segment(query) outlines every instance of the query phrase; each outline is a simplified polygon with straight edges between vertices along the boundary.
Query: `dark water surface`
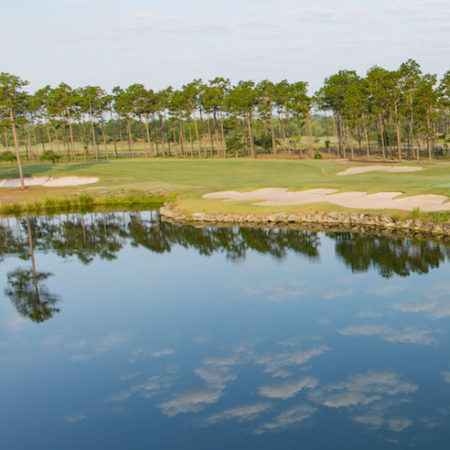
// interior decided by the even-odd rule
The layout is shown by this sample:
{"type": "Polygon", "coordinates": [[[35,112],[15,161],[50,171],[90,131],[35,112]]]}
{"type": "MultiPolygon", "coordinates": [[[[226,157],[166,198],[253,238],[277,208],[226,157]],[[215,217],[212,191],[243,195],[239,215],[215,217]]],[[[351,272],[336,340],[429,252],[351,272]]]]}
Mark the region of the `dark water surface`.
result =
{"type": "Polygon", "coordinates": [[[0,228],[0,449],[190,449],[199,450],[242,449],[449,449],[450,434],[450,249],[438,243],[370,235],[251,229],[204,229],[160,223],[156,213],[95,214],[2,220],[0,228]]]}

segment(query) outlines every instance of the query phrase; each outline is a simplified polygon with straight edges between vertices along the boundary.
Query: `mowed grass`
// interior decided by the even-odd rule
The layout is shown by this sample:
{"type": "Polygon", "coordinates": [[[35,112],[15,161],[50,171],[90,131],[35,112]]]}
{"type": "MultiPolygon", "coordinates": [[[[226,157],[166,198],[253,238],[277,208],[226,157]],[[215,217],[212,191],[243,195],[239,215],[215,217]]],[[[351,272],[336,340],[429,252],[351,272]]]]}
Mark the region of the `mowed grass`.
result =
{"type": "MultiPolygon", "coordinates": [[[[330,188],[342,191],[361,191],[373,193],[383,191],[391,191],[402,192],[406,195],[421,194],[442,194],[450,197],[450,165],[446,164],[421,165],[425,169],[418,172],[393,173],[379,171],[347,176],[336,176],[337,173],[354,166],[364,166],[368,164],[351,164],[329,160],[254,160],[244,159],[210,160],[137,159],[132,160],[91,163],[30,165],[24,167],[24,176],[98,176],[100,180],[97,184],[78,187],[55,188],[31,187],[24,190],[0,188],[0,203],[41,201],[48,197],[62,197],[90,193],[91,195],[129,191],[148,191],[155,188],[161,188],[177,195],[179,206],[188,210],[231,211],[235,212],[275,210],[299,210],[303,207],[264,208],[252,206],[247,202],[235,203],[200,199],[204,193],[223,190],[237,190],[246,191],[264,187],[280,187],[296,190],[316,188],[330,188]]],[[[19,176],[15,166],[2,166],[0,170],[0,178],[9,178],[19,176]]],[[[330,206],[322,205],[308,205],[308,208],[328,209],[330,206]]]]}

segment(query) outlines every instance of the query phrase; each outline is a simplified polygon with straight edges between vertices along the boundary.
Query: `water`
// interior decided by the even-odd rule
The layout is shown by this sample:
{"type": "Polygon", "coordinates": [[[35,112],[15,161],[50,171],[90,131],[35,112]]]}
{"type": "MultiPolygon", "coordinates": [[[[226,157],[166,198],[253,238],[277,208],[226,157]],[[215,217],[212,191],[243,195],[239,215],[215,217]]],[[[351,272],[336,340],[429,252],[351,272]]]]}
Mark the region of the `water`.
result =
{"type": "Polygon", "coordinates": [[[2,449],[345,449],[447,449],[450,436],[450,249],[442,244],[371,235],[240,229],[201,229],[159,223],[156,213],[150,213],[73,215],[2,221],[0,228],[0,432],[2,449]]]}

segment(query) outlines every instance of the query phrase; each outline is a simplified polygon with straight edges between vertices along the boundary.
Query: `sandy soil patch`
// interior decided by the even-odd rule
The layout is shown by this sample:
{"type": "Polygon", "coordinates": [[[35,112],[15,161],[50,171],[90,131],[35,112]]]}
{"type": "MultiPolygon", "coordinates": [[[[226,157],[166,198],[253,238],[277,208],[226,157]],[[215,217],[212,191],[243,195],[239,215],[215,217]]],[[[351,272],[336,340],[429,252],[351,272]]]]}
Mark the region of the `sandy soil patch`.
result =
{"type": "Polygon", "coordinates": [[[325,202],[349,208],[364,209],[383,209],[412,210],[418,207],[423,212],[434,211],[450,210],[450,204],[447,196],[430,194],[398,198],[403,193],[399,192],[382,192],[373,194],[369,194],[365,192],[349,192],[337,193],[337,190],[329,189],[315,189],[300,191],[288,191],[283,188],[265,188],[249,192],[228,191],[205,194],[202,198],[209,199],[223,199],[227,201],[250,201],[255,200],[254,205],[263,206],[284,206],[301,205],[313,203],[325,202]]]}
{"type": "MultiPolygon", "coordinates": [[[[60,177],[56,178],[50,177],[34,177],[24,178],[25,186],[36,186],[36,185],[48,187],[55,187],[78,186],[94,183],[98,182],[100,180],[96,177],[86,177],[68,176],[66,177],[60,177]]],[[[4,179],[0,180],[0,187],[12,188],[16,188],[21,186],[20,179],[16,178],[17,179],[4,179]]]]}
{"type": "Polygon", "coordinates": [[[359,174],[369,172],[375,171],[398,172],[398,173],[405,172],[414,172],[424,170],[422,167],[402,166],[387,166],[375,165],[373,166],[369,166],[355,167],[349,168],[342,172],[337,173],[337,175],[342,176],[359,174]]]}

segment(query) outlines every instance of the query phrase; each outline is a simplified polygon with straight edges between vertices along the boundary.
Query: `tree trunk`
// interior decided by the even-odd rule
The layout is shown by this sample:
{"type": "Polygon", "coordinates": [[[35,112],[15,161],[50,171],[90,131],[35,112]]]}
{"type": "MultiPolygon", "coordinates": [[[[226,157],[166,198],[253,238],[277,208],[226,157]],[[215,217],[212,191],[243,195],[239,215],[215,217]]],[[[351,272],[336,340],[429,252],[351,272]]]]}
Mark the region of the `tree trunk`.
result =
{"type": "Polygon", "coordinates": [[[28,238],[28,241],[30,253],[30,257],[32,265],[33,283],[35,290],[37,302],[40,304],[40,295],[37,277],[36,265],[35,261],[33,245],[32,240],[30,223],[29,218],[27,215],[25,219],[26,222],[28,238]]]}
{"type": "Polygon", "coordinates": [[[73,137],[72,126],[71,117],[69,111],[67,110],[66,112],[69,129],[70,146],[73,158],[75,162],[77,161],[74,144],[73,137]]]}
{"type": "Polygon", "coordinates": [[[398,155],[400,162],[402,159],[402,146],[401,142],[400,123],[398,117],[398,110],[397,103],[395,103],[394,109],[395,115],[395,119],[396,133],[397,143],[398,155]]]}
{"type": "MultiPolygon", "coordinates": [[[[159,116],[159,128],[161,141],[161,153],[163,157],[165,156],[165,152],[164,145],[165,145],[164,140],[163,125],[161,116],[159,116]]],[[[169,148],[169,157],[170,155],[170,146],[169,148]]]]}
{"type": "Polygon", "coordinates": [[[344,120],[340,116],[340,130],[342,146],[343,154],[343,158],[346,158],[347,142],[345,138],[345,129],[346,125],[344,120]]]}
{"type": "Polygon", "coordinates": [[[191,128],[188,122],[189,135],[190,147],[190,156],[192,160],[193,158],[193,146],[192,133],[191,128]]]}
{"type": "Polygon", "coordinates": [[[430,112],[431,111],[427,110],[427,147],[429,159],[429,161],[432,161],[432,157],[430,141],[431,126],[430,121],[430,112]]]}
{"type": "Polygon", "coordinates": [[[299,148],[299,158],[301,158],[303,157],[302,142],[302,126],[300,122],[298,124],[299,148]]]}
{"type": "Polygon", "coordinates": [[[256,158],[255,150],[254,145],[253,135],[252,126],[251,116],[250,113],[247,117],[247,119],[249,138],[250,144],[251,156],[253,159],[256,158]]]}
{"type": "Polygon", "coordinates": [[[370,156],[370,145],[367,128],[364,117],[363,118],[363,127],[366,144],[367,157],[369,160],[370,156]]]}
{"type": "Polygon", "coordinates": [[[4,134],[5,146],[7,151],[9,151],[9,147],[8,138],[6,131],[4,131],[3,134],[4,134]]]}
{"type": "Polygon", "coordinates": [[[275,135],[274,125],[273,120],[273,115],[271,111],[270,116],[270,126],[271,130],[272,146],[273,153],[275,158],[277,158],[277,149],[275,135]]]}
{"type": "Polygon", "coordinates": [[[48,123],[49,122],[45,121],[45,127],[47,135],[49,147],[50,147],[50,150],[53,150],[53,146],[50,134],[48,123]]]}
{"type": "Polygon", "coordinates": [[[103,120],[101,120],[102,137],[104,146],[106,160],[110,159],[109,158],[108,150],[107,145],[105,133],[103,120]]]}
{"type": "MultiPolygon", "coordinates": [[[[149,144],[150,145],[151,145],[151,141],[150,137],[148,121],[148,117],[146,117],[145,120],[145,125],[147,140],[149,144]]],[[[153,157],[153,155],[154,157],[152,148],[151,147],[150,156],[153,157]]],[[[156,145],[156,152],[158,155],[158,148],[156,145]]],[[[157,140],[156,141],[157,143],[157,140]]]]}
{"type": "Polygon", "coordinates": [[[283,126],[281,117],[281,113],[279,111],[278,115],[279,123],[280,134],[282,137],[283,142],[282,145],[282,151],[285,151],[286,149],[286,138],[285,131],[283,126]]]}
{"type": "Polygon", "coordinates": [[[359,122],[357,126],[356,124],[356,129],[358,140],[358,148],[360,155],[362,154],[362,150],[361,133],[361,128],[359,122]]]}
{"type": "Polygon", "coordinates": [[[223,157],[226,158],[226,144],[224,136],[223,118],[221,115],[219,121],[220,122],[221,134],[223,149],[223,157]]]}
{"type": "Polygon", "coordinates": [[[131,126],[130,121],[131,120],[127,119],[127,125],[128,143],[129,151],[132,158],[134,157],[133,146],[131,134],[131,126]]]}
{"type": "Polygon", "coordinates": [[[346,130],[347,140],[350,144],[351,150],[351,157],[353,161],[354,159],[354,145],[352,137],[348,126],[346,126],[346,130]]]}
{"type": "Polygon", "coordinates": [[[385,147],[384,132],[384,128],[381,113],[379,113],[379,125],[381,137],[382,148],[382,152],[383,160],[386,160],[385,147]]]}
{"type": "Polygon", "coordinates": [[[197,142],[198,152],[198,156],[200,160],[201,157],[202,147],[201,142],[199,137],[199,133],[197,125],[197,121],[195,115],[195,111],[193,108],[192,113],[192,115],[194,124],[194,128],[197,142]]]}
{"type": "Polygon", "coordinates": [[[86,163],[88,159],[88,155],[87,144],[85,145],[84,139],[83,136],[83,132],[82,128],[81,119],[78,121],[80,138],[84,154],[85,160],[86,163]]]}
{"type": "MultiPolygon", "coordinates": [[[[337,151],[338,156],[342,156],[343,152],[342,151],[342,143],[341,124],[341,119],[339,115],[336,118],[335,122],[336,126],[336,131],[338,140],[338,144],[337,151]]],[[[334,120],[334,116],[333,114],[333,118],[334,120]]]]}
{"type": "Polygon", "coordinates": [[[290,139],[289,130],[289,123],[287,113],[287,107],[285,107],[285,117],[286,123],[284,128],[285,130],[285,140],[287,137],[287,146],[288,154],[291,155],[290,139]]]}
{"type": "Polygon", "coordinates": [[[96,153],[96,161],[98,161],[99,154],[97,144],[96,146],[96,141],[95,134],[93,117],[92,112],[91,102],[89,102],[89,114],[90,120],[91,132],[93,148],[96,153]]]}
{"type": "MultiPolygon", "coordinates": [[[[213,137],[211,132],[210,121],[208,116],[206,120],[207,122],[207,129],[210,142],[210,156],[213,157],[214,151],[214,146],[213,137]]],[[[206,154],[205,152],[205,156],[206,158],[206,154]]]]}
{"type": "Polygon", "coordinates": [[[308,140],[308,145],[309,149],[310,157],[313,158],[313,147],[312,128],[311,124],[310,115],[308,111],[305,116],[306,117],[306,121],[308,140]]]}
{"type": "Polygon", "coordinates": [[[11,107],[9,110],[10,115],[11,127],[13,136],[15,152],[19,171],[19,174],[21,186],[22,189],[25,189],[25,186],[23,174],[21,161],[20,157],[18,141],[16,132],[14,116],[13,112],[11,107]]]}
{"type": "Polygon", "coordinates": [[[26,128],[27,132],[27,139],[30,152],[31,159],[32,161],[34,160],[34,156],[32,144],[30,133],[29,127],[26,128]]]}
{"type": "Polygon", "coordinates": [[[181,152],[183,157],[185,156],[184,142],[182,126],[181,121],[181,119],[178,120],[179,126],[179,139],[181,148],[181,152]]]}

